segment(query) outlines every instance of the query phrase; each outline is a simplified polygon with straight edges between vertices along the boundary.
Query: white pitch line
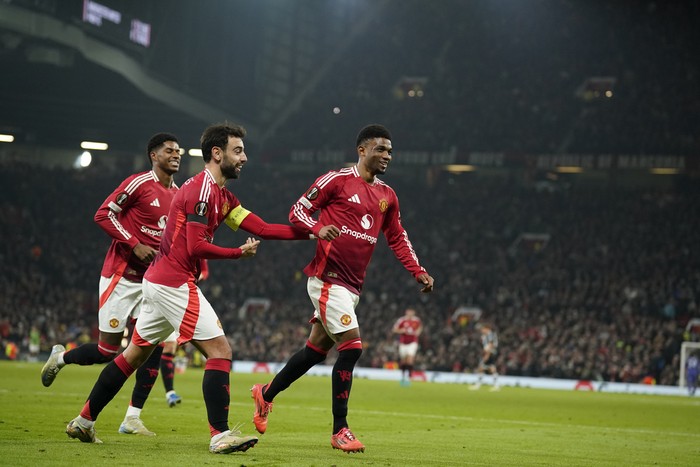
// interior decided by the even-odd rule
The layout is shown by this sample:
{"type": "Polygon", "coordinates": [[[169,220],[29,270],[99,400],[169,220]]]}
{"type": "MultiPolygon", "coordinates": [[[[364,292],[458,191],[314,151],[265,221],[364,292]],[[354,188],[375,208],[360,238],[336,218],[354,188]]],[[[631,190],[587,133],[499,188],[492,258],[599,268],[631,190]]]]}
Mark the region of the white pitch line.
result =
{"type": "MultiPolygon", "coordinates": [[[[564,427],[574,429],[588,429],[599,431],[659,435],[667,435],[682,436],[694,438],[700,438],[700,433],[675,432],[659,430],[608,427],[600,426],[569,424],[561,424],[549,422],[533,422],[529,421],[461,416],[446,415],[424,414],[356,409],[353,409],[353,413],[358,413],[382,416],[400,417],[422,419],[448,420],[485,423],[500,423],[516,425],[545,427],[550,428],[559,428],[564,427]]],[[[313,408],[291,405],[285,405],[284,407],[296,410],[309,411],[327,411],[327,408],[313,408]]],[[[233,403],[230,405],[248,405],[250,404],[233,403]]]]}
{"type": "MultiPolygon", "coordinates": [[[[536,427],[555,428],[585,429],[618,433],[629,433],[659,435],[670,435],[682,437],[700,438],[700,433],[675,432],[671,431],[645,429],[625,428],[571,424],[561,424],[549,422],[537,422],[505,419],[483,418],[464,416],[407,413],[403,412],[380,411],[373,410],[353,409],[353,413],[361,413],[371,415],[422,419],[447,420],[484,423],[498,423],[536,427]]],[[[85,394],[48,391],[33,391],[29,394],[48,396],[73,397],[80,398],[85,397],[85,394]]],[[[295,405],[284,405],[285,409],[322,412],[329,411],[327,407],[307,407],[295,405]]],[[[252,403],[231,401],[230,405],[240,407],[252,407],[252,403]]],[[[8,389],[0,388],[0,393],[10,393],[8,389]]]]}

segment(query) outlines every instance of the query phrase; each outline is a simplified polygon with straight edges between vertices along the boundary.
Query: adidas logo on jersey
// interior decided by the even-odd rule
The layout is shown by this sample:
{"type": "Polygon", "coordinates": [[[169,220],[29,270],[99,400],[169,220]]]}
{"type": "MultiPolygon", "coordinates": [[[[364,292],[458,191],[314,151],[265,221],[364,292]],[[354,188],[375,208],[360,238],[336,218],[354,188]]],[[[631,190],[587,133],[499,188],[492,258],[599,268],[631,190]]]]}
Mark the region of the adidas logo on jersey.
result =
{"type": "Polygon", "coordinates": [[[156,198],[149,204],[152,206],[156,207],[160,207],[160,204],[158,198],[156,198]]]}
{"type": "Polygon", "coordinates": [[[358,204],[361,204],[360,199],[358,195],[359,194],[355,194],[349,198],[348,197],[348,201],[358,204]]]}

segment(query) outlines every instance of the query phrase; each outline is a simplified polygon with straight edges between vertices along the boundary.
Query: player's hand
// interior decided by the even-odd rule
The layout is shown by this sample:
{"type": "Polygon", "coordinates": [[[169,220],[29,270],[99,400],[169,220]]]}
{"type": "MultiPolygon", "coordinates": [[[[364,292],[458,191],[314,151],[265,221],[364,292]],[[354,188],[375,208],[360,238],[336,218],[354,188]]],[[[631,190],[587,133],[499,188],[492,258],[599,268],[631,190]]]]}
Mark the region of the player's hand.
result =
{"type": "Polygon", "coordinates": [[[151,263],[156,256],[158,251],[144,244],[138,243],[133,250],[134,255],[136,255],[139,260],[147,264],[151,263]]]}
{"type": "Polygon", "coordinates": [[[420,291],[423,293],[429,293],[433,291],[434,281],[433,277],[426,273],[420,273],[416,278],[417,282],[424,284],[420,291]]]}
{"type": "Polygon", "coordinates": [[[340,230],[336,226],[332,225],[326,225],[320,229],[318,237],[324,240],[330,241],[336,238],[340,235],[340,230]]]}
{"type": "Polygon", "coordinates": [[[256,256],[258,245],[260,244],[260,240],[255,239],[251,237],[249,237],[244,245],[241,245],[240,248],[242,252],[241,258],[256,256]]]}

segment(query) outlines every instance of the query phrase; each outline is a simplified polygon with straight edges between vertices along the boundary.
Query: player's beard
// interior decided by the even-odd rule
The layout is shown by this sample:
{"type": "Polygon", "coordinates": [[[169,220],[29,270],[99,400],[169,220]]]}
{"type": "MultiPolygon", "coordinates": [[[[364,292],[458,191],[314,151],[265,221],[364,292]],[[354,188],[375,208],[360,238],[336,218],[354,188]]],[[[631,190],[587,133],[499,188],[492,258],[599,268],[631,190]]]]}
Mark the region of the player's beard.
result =
{"type": "Polygon", "coordinates": [[[237,170],[237,164],[232,164],[225,161],[221,164],[220,168],[222,173],[226,179],[235,179],[239,178],[240,170],[237,170]]]}

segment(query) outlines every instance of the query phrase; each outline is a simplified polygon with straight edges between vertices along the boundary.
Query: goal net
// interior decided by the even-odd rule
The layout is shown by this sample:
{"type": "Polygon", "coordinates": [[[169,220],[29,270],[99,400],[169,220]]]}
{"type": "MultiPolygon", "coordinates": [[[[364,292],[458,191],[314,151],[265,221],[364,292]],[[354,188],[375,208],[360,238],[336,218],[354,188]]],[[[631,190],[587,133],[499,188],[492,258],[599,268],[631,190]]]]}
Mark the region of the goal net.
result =
{"type": "Polygon", "coordinates": [[[684,341],[681,346],[680,361],[680,377],[679,386],[683,388],[683,387],[687,387],[686,374],[686,363],[688,358],[695,352],[700,357],[700,342],[684,341]]]}

